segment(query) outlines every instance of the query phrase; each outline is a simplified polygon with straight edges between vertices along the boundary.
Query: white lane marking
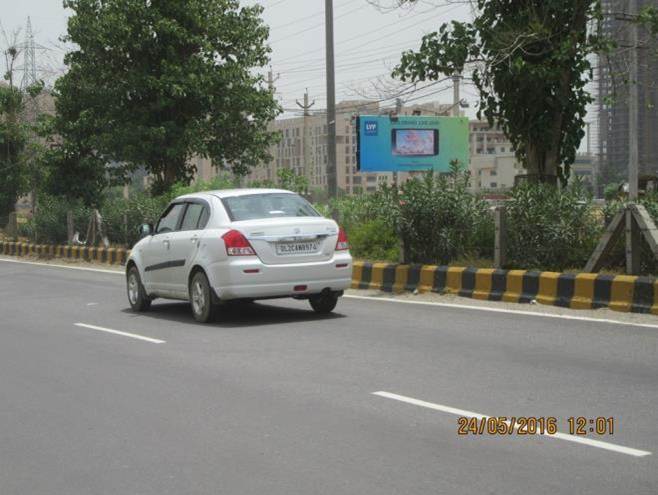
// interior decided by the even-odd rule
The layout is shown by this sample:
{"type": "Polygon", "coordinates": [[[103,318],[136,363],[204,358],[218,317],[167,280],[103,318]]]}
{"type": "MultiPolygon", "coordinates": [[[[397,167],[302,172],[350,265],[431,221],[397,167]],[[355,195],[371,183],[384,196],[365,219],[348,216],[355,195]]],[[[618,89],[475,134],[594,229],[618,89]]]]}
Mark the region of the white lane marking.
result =
{"type": "Polygon", "coordinates": [[[403,300],[384,297],[361,296],[355,295],[343,295],[346,298],[399,303],[404,304],[421,305],[480,311],[501,313],[516,314],[520,315],[562,319],[591,322],[604,323],[628,326],[635,326],[649,328],[658,329],[658,324],[654,324],[631,322],[602,318],[547,313],[482,306],[463,304],[403,300]]]}
{"type": "Polygon", "coordinates": [[[91,302],[86,304],[88,305],[86,306],[95,306],[99,304],[96,302],[91,302]]]}
{"type": "MultiPolygon", "coordinates": [[[[558,432],[554,434],[545,433],[537,435],[558,439],[620,453],[638,457],[644,457],[652,454],[652,452],[636,449],[615,444],[587,438],[558,432]]],[[[384,391],[380,391],[371,393],[377,396],[431,409],[461,417],[490,418],[487,415],[424,401],[384,391]]],[[[519,429],[516,425],[514,429],[519,429]]],[[[509,425],[511,422],[505,422],[509,425]]]]}
{"type": "Polygon", "coordinates": [[[141,335],[120,331],[98,326],[82,323],[76,323],[73,325],[80,327],[86,328],[108,333],[122,336],[144,341],[156,344],[161,344],[166,343],[166,341],[152,338],[141,335]]]}
{"type": "Polygon", "coordinates": [[[79,267],[66,265],[56,264],[37,262],[26,261],[20,260],[13,260],[4,258],[0,258],[0,262],[16,263],[21,264],[36,265],[45,267],[62,268],[77,270],[88,271],[120,275],[124,275],[124,272],[119,270],[111,270],[94,268],[84,267],[79,267]]]}
{"type": "MultiPolygon", "coordinates": [[[[350,295],[342,296],[346,298],[405,304],[410,304],[472,310],[533,316],[591,322],[607,323],[616,325],[633,326],[658,329],[658,324],[651,324],[632,322],[626,322],[618,320],[570,315],[565,315],[499,308],[462,304],[421,301],[412,301],[381,297],[350,295]]],[[[124,271],[114,270],[108,270],[84,267],[77,267],[65,265],[53,264],[15,260],[11,260],[4,258],[0,258],[0,261],[43,266],[97,272],[118,275],[124,275],[124,271]]]]}

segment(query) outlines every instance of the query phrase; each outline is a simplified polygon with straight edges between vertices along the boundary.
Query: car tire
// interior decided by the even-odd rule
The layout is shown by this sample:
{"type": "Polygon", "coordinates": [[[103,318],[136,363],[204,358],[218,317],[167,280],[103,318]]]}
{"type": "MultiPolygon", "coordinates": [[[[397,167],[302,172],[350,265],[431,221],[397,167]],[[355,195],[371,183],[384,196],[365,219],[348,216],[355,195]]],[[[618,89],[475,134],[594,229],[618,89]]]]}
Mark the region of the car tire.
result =
{"type": "Polygon", "coordinates": [[[133,265],[128,271],[126,278],[128,299],[133,311],[140,312],[147,311],[151,305],[151,300],[146,292],[141,280],[137,267],[133,265]]]}
{"type": "Polygon", "coordinates": [[[216,315],[217,305],[214,300],[214,295],[206,275],[203,271],[198,271],[193,277],[190,283],[189,292],[190,303],[192,308],[192,312],[195,320],[201,323],[207,323],[213,321],[216,315]]]}
{"type": "Polygon", "coordinates": [[[335,308],[337,304],[338,300],[338,295],[334,293],[325,293],[309,297],[309,302],[312,308],[316,313],[321,314],[328,314],[332,312],[335,308]]]}

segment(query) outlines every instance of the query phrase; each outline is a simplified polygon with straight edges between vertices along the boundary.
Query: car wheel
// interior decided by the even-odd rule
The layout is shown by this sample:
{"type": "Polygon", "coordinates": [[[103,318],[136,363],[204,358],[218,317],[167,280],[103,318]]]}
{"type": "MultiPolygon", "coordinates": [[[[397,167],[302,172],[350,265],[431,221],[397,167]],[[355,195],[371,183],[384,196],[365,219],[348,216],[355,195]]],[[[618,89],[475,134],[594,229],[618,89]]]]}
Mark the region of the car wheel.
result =
{"type": "Polygon", "coordinates": [[[129,302],[133,311],[142,312],[148,310],[151,305],[151,300],[147,294],[142,283],[138,270],[136,266],[132,266],[128,271],[127,276],[127,293],[129,302]]]}
{"type": "Polygon", "coordinates": [[[310,304],[314,311],[319,314],[327,314],[332,312],[335,308],[337,304],[338,300],[338,295],[334,293],[324,293],[319,295],[311,296],[309,299],[310,304]]]}
{"type": "Polygon", "coordinates": [[[210,322],[214,319],[217,307],[213,300],[212,290],[205,274],[199,270],[193,277],[189,289],[190,301],[194,318],[199,322],[204,323],[210,322]]]}

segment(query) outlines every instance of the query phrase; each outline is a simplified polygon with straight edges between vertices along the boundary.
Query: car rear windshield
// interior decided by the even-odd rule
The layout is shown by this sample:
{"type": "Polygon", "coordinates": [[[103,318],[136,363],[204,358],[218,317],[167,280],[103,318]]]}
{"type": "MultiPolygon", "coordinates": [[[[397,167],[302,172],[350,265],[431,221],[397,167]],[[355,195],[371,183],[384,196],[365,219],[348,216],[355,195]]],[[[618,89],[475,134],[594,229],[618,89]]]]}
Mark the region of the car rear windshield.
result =
{"type": "Polygon", "coordinates": [[[222,198],[223,203],[232,221],[287,217],[317,217],[321,215],[305,200],[301,197],[295,194],[285,193],[267,193],[265,194],[255,194],[222,198]]]}

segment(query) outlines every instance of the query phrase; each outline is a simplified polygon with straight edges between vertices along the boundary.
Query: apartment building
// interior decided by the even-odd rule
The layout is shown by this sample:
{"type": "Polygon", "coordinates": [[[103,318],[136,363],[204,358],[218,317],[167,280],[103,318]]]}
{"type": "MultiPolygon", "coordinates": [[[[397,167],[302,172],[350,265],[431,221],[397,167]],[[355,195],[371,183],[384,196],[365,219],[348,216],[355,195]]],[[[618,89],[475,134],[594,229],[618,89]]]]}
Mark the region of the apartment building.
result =
{"type": "Polygon", "coordinates": [[[526,172],[516,160],[511,144],[499,126],[490,126],[487,121],[470,121],[470,135],[469,139],[470,155],[469,169],[471,173],[471,192],[496,191],[502,191],[513,187],[516,176],[526,172]]]}
{"type": "MultiPolygon", "coordinates": [[[[629,49],[620,49],[616,54],[600,61],[597,68],[599,117],[599,156],[604,184],[627,179],[629,158],[629,85],[624,81],[628,77],[629,49]]],[[[638,59],[637,89],[638,93],[638,125],[639,169],[640,175],[658,175],[658,140],[655,135],[658,124],[658,63],[655,55],[658,45],[644,29],[640,29],[640,47],[637,51],[638,59]]],[[[603,34],[615,40],[621,47],[628,46],[630,42],[630,23],[620,15],[605,15],[602,21],[603,34]]],[[[626,0],[603,0],[602,5],[605,12],[612,13],[624,12],[629,4],[626,0]]],[[[656,0],[638,0],[637,5],[638,9],[656,5],[656,0]]]]}
{"type": "MultiPolygon", "coordinates": [[[[311,191],[322,191],[327,189],[327,135],[326,116],[323,112],[309,115],[280,119],[271,123],[271,129],[280,132],[281,140],[270,149],[272,160],[253,169],[245,181],[275,180],[279,169],[288,168],[308,178],[311,191]]],[[[470,135],[469,139],[470,157],[469,169],[471,174],[470,190],[474,193],[504,191],[513,187],[517,175],[526,173],[525,169],[517,162],[511,144],[499,126],[491,126],[485,121],[475,120],[470,122],[470,135]]],[[[364,101],[344,101],[337,105],[336,147],[337,184],[339,190],[346,194],[362,192],[375,192],[380,182],[392,183],[395,179],[401,184],[417,172],[399,173],[396,179],[392,173],[362,173],[357,170],[357,151],[356,116],[360,114],[377,114],[385,112],[375,103],[364,101]]],[[[400,114],[448,115],[452,106],[434,102],[402,107],[400,114]]],[[[579,161],[574,166],[574,174],[591,181],[594,175],[591,161],[579,156],[579,161]]],[[[199,177],[207,180],[217,174],[208,160],[195,159],[199,177]]]]}

